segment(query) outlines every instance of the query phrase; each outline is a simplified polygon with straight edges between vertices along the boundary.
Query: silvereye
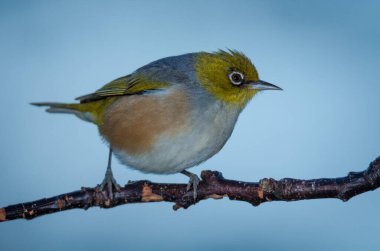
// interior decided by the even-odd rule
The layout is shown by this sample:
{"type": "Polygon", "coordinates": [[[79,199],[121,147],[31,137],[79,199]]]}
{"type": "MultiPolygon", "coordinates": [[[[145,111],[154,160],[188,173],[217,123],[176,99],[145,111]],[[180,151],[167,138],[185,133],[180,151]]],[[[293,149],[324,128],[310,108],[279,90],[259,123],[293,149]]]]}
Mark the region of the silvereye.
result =
{"type": "Polygon", "coordinates": [[[70,104],[45,102],[31,104],[39,106],[48,106],[47,111],[53,113],[68,113],[73,114],[85,121],[94,123],[98,126],[100,134],[109,145],[110,149],[107,171],[101,186],[102,190],[106,185],[111,198],[113,186],[118,189],[118,185],[113,177],[111,169],[111,156],[113,152],[123,165],[148,173],[163,174],[181,173],[191,177],[187,189],[193,188],[195,200],[199,180],[198,176],[185,170],[203,162],[219,152],[231,135],[239,115],[247,104],[260,90],[282,90],[281,88],[261,80],[255,67],[249,59],[243,53],[233,50],[225,51],[221,50],[213,53],[199,52],[164,58],[150,63],[123,77],[113,80],[96,91],[90,94],[78,97],[79,103],[70,104]]]}

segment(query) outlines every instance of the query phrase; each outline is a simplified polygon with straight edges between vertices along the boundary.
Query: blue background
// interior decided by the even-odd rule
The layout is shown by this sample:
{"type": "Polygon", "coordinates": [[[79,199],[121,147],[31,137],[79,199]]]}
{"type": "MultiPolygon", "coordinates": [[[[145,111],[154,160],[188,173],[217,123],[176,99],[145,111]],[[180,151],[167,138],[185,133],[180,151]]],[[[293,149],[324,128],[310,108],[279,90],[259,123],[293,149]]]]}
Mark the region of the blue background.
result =
{"type": "MultiPolygon", "coordinates": [[[[231,138],[222,151],[204,164],[190,170],[199,174],[202,169],[219,169],[228,178],[251,181],[266,177],[280,178],[287,177],[301,178],[336,177],[365,169],[372,160],[380,154],[380,86],[379,81],[380,49],[380,20],[378,16],[380,6],[379,1],[278,1],[24,1],[0,1],[0,138],[0,206],[29,201],[76,190],[82,186],[93,186],[101,181],[105,170],[108,150],[98,135],[96,127],[67,115],[51,115],[27,103],[35,101],[54,101],[71,102],[74,97],[91,92],[114,78],[124,75],[149,62],[167,56],[191,52],[233,48],[245,52],[256,65],[262,79],[281,86],[284,92],[263,92],[252,101],[241,115],[231,138]]],[[[247,203],[224,200],[208,200],[186,210],[172,211],[170,203],[133,204],[110,209],[73,210],[42,217],[29,222],[20,220],[0,224],[0,250],[188,250],[298,250],[379,250],[379,231],[380,190],[358,196],[346,203],[333,199],[292,202],[275,202],[253,207],[247,203]]],[[[115,161],[114,172],[120,184],[129,180],[148,179],[159,182],[188,182],[184,175],[159,176],[143,174],[126,168],[115,161]]]]}

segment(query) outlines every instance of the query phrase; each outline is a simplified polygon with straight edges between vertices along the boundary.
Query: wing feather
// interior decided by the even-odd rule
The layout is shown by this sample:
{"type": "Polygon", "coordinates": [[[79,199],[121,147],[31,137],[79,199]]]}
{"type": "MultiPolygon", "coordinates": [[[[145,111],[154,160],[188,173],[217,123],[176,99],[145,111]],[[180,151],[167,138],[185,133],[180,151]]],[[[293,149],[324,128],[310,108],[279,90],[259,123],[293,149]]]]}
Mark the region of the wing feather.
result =
{"type": "Polygon", "coordinates": [[[155,90],[160,89],[167,86],[168,83],[157,82],[144,79],[133,74],[132,74],[114,80],[104,86],[93,93],[92,93],[75,98],[81,102],[79,103],[85,103],[95,101],[109,97],[117,96],[138,94],[139,93],[150,90],[155,90]]]}

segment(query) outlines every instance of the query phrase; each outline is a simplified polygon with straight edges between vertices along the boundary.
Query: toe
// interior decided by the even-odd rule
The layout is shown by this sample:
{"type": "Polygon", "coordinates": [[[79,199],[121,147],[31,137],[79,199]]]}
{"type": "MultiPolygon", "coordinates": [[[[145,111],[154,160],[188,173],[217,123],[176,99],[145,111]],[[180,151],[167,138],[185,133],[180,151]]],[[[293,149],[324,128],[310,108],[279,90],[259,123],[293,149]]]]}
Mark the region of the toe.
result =
{"type": "Polygon", "coordinates": [[[194,182],[196,183],[193,183],[193,197],[195,201],[197,197],[198,183],[194,182]]]}
{"type": "Polygon", "coordinates": [[[199,177],[197,175],[193,175],[190,180],[190,181],[188,185],[191,184],[193,188],[193,197],[195,201],[197,197],[197,192],[200,181],[199,177]]]}
{"type": "Polygon", "coordinates": [[[190,191],[192,185],[193,184],[189,181],[186,188],[186,191],[190,191]]]}

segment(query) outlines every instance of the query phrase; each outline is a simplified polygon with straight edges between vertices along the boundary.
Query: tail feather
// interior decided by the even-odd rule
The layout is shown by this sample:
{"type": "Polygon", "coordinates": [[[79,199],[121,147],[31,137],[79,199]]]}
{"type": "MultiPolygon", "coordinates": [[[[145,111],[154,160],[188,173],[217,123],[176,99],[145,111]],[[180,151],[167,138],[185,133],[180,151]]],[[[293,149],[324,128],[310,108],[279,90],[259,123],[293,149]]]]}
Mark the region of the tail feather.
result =
{"type": "Polygon", "coordinates": [[[31,103],[31,105],[42,107],[47,107],[46,111],[50,113],[58,113],[73,114],[77,116],[79,118],[88,122],[94,122],[93,116],[89,112],[85,112],[80,110],[80,104],[68,104],[64,103],[48,102],[33,102],[35,103],[31,103]]]}
{"type": "Polygon", "coordinates": [[[42,107],[49,107],[45,110],[48,112],[53,113],[71,113],[76,114],[74,113],[78,112],[74,105],[76,104],[70,104],[51,102],[34,102],[36,103],[31,103],[31,105],[42,107]]]}

